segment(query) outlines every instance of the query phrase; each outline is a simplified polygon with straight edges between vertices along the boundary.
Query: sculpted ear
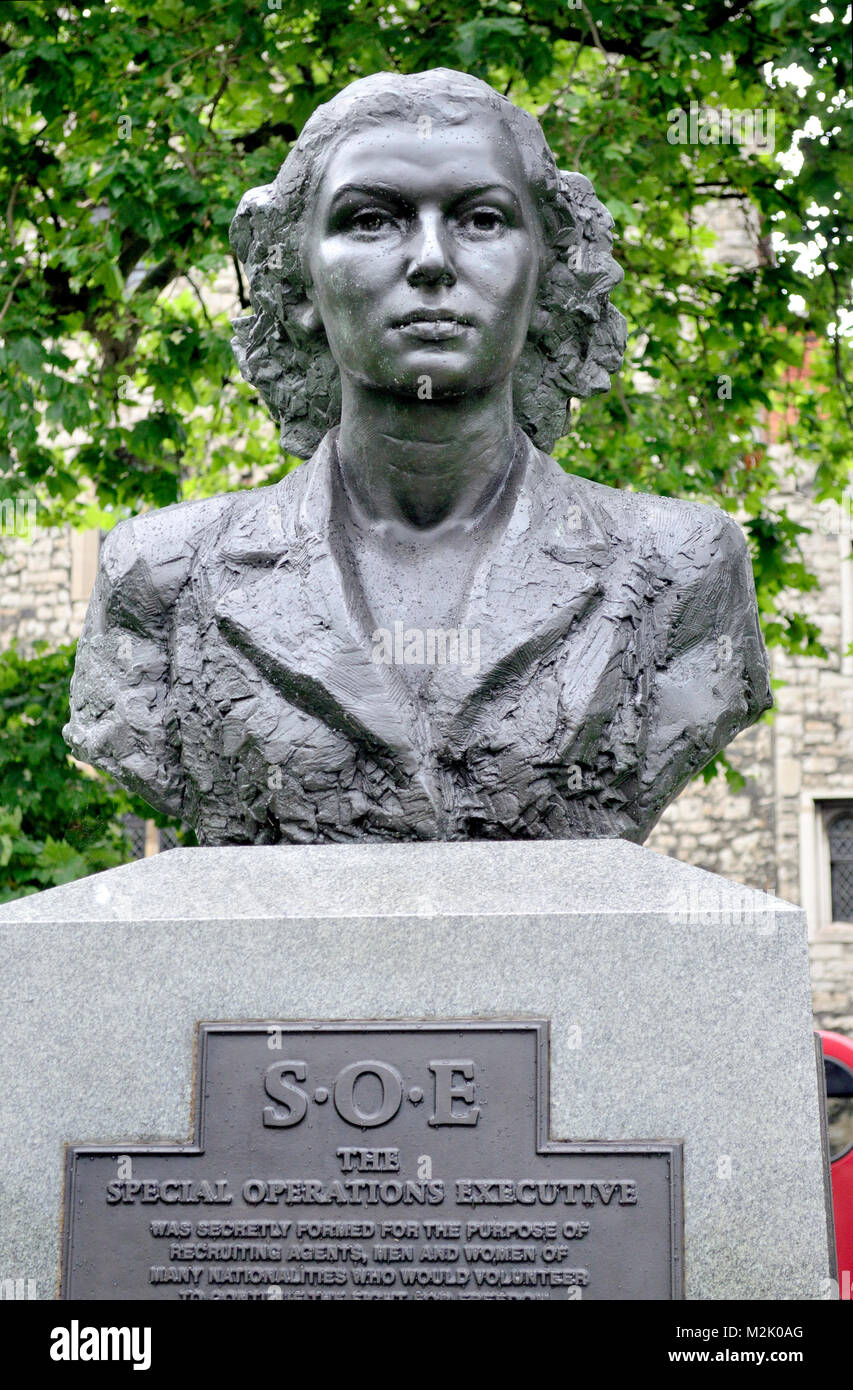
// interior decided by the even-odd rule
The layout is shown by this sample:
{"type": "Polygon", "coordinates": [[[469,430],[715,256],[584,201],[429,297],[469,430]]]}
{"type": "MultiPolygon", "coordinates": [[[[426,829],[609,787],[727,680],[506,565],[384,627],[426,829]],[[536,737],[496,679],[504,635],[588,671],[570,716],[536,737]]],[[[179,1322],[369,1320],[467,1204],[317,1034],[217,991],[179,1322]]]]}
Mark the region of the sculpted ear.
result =
{"type": "Polygon", "coordinates": [[[323,323],[319,312],[309,294],[301,304],[291,311],[291,318],[296,321],[305,332],[310,335],[319,333],[323,331],[323,323]]]}

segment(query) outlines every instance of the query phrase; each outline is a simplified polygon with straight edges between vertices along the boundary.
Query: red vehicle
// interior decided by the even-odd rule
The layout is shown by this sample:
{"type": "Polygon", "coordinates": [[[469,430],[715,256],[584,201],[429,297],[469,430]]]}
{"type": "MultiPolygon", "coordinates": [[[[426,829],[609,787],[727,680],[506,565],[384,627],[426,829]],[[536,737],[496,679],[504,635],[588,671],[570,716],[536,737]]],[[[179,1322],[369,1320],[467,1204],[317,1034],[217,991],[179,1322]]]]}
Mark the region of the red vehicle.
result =
{"type": "Polygon", "coordinates": [[[840,1298],[849,1300],[853,1297],[851,1282],[853,1278],[853,1039],[835,1032],[821,1031],[819,1035],[823,1045],[827,1098],[827,1114],[840,1298]]]}

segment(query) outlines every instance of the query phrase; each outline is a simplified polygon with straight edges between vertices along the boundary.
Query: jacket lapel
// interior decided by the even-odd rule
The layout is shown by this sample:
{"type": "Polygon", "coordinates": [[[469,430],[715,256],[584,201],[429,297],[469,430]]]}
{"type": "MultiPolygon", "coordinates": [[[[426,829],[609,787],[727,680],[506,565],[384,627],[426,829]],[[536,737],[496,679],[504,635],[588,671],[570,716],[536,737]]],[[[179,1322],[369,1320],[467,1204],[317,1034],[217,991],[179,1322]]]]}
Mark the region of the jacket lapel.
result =
{"type": "Polygon", "coordinates": [[[234,582],[223,589],[215,603],[215,615],[221,634],[294,704],[365,746],[394,771],[400,768],[411,778],[419,767],[416,721],[400,689],[386,679],[384,669],[371,660],[371,650],[360,631],[355,615],[357,599],[351,578],[340,569],[329,542],[331,440],[327,435],[311,462],[297,469],[275,488],[255,495],[265,501],[247,509],[222,544],[222,559],[235,574],[234,582]]]}
{"type": "Polygon", "coordinates": [[[590,617],[599,610],[605,593],[604,574],[613,552],[594,515],[582,501],[573,497],[569,479],[556,462],[541,453],[522,435],[527,457],[515,503],[506,525],[481,562],[470,588],[463,624],[478,637],[480,660],[477,673],[458,666],[446,683],[452,709],[444,702],[448,743],[455,748],[471,739],[488,701],[503,688],[522,679],[532,667],[574,636],[573,663],[579,660],[578,649],[591,639],[590,617]]]}
{"type": "Polygon", "coordinates": [[[275,487],[247,495],[247,503],[220,542],[221,561],[231,577],[214,602],[215,615],[221,634],[294,704],[368,747],[385,765],[425,784],[425,763],[441,746],[451,751],[470,741],[488,702],[504,687],[522,680],[532,666],[577,632],[571,655],[576,670],[587,646],[595,665],[607,664],[608,655],[590,617],[601,608],[612,547],[588,504],[574,499],[565,473],[522,436],[526,457],[509,517],[475,569],[460,625],[479,642],[477,662],[447,664],[434,672],[436,703],[430,728],[399,671],[374,657],[364,599],[331,530],[334,431],[326,436],[314,457],[275,487]]]}

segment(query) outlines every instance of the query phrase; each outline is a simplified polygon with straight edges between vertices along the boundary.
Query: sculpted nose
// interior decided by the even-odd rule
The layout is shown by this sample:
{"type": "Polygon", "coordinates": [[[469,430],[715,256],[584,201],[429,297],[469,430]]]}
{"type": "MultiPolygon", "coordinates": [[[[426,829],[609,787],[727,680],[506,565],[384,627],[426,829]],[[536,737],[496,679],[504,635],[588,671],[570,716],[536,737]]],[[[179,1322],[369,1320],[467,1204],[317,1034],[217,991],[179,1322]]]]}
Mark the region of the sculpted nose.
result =
{"type": "Polygon", "coordinates": [[[425,217],[420,223],[415,244],[407,273],[407,279],[410,284],[454,284],[457,278],[443,233],[440,216],[425,217]]]}

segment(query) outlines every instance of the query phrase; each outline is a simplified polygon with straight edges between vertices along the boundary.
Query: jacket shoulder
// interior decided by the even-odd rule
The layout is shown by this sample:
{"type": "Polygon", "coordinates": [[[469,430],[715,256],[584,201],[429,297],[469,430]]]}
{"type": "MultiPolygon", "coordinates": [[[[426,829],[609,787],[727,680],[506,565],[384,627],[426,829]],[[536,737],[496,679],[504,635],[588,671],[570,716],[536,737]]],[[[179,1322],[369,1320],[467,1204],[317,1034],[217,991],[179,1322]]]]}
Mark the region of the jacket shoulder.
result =
{"type": "Polygon", "coordinates": [[[233,506],[232,494],[225,496],[178,504],[144,513],[120,522],[110,531],[102,544],[99,565],[101,574],[112,590],[123,588],[129,592],[133,587],[152,588],[166,596],[173,590],[172,598],[185,579],[193,557],[207,534],[221,526],[224,517],[233,506]]]}
{"type": "Polygon", "coordinates": [[[199,560],[224,561],[259,557],[272,561],[293,541],[294,524],[299,514],[310,470],[306,464],[287,475],[280,483],[153,510],[119,522],[108,535],[101,548],[98,592],[108,620],[157,626],[171,608],[199,560]]]}
{"type": "Polygon", "coordinates": [[[654,494],[614,488],[573,475],[568,482],[596,514],[600,524],[613,536],[636,542],[651,540],[662,558],[707,563],[719,558],[734,560],[744,555],[747,549],[744,533],[733,517],[713,505],[654,494]]]}

